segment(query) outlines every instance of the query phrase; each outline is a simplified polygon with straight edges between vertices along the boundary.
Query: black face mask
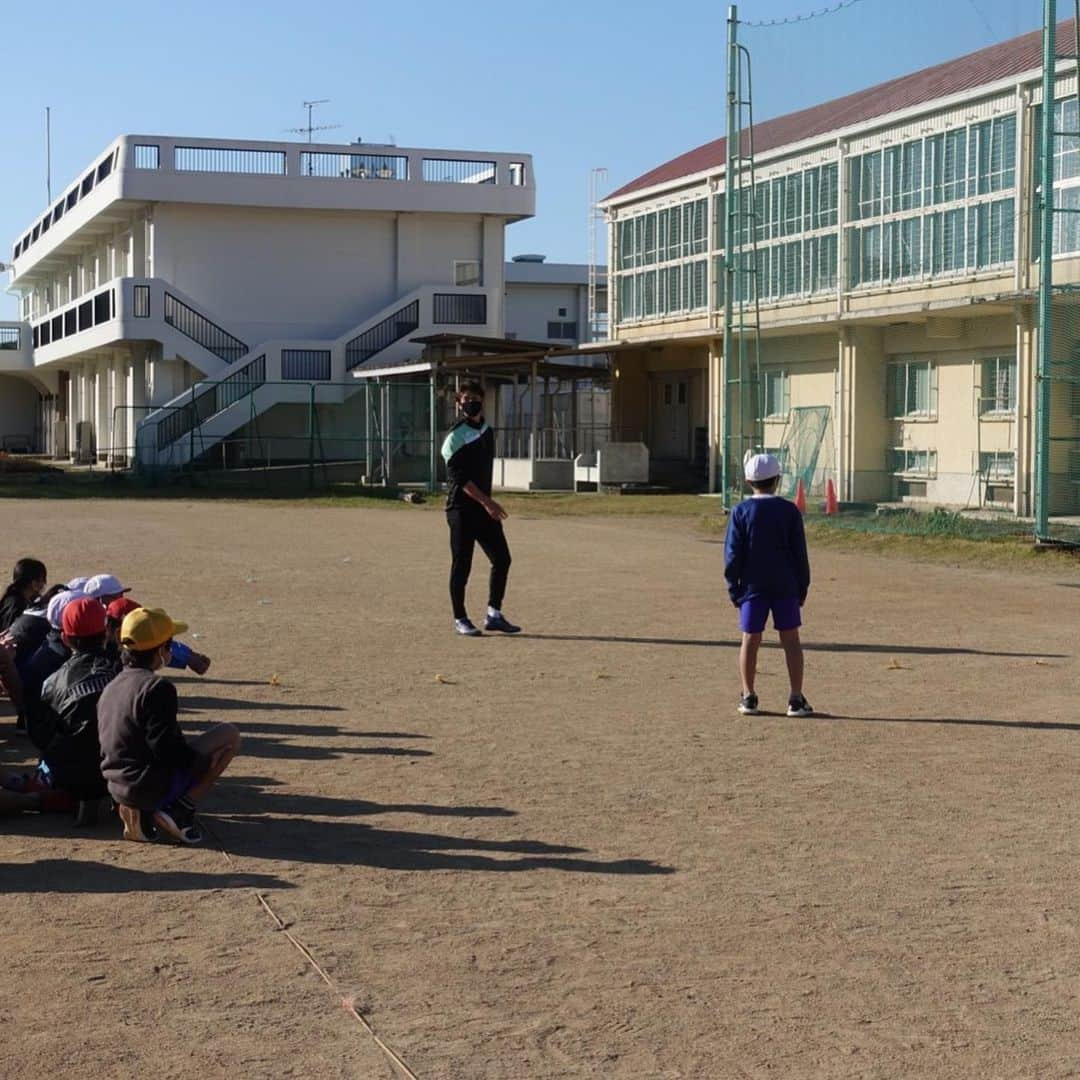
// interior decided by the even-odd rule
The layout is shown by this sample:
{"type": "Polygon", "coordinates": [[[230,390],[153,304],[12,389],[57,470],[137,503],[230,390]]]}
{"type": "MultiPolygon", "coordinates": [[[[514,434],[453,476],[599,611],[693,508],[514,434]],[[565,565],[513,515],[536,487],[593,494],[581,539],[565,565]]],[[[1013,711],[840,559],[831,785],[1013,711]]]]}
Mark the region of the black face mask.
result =
{"type": "Polygon", "coordinates": [[[468,417],[474,418],[480,415],[483,410],[483,402],[471,400],[462,403],[460,407],[463,414],[468,417]]]}

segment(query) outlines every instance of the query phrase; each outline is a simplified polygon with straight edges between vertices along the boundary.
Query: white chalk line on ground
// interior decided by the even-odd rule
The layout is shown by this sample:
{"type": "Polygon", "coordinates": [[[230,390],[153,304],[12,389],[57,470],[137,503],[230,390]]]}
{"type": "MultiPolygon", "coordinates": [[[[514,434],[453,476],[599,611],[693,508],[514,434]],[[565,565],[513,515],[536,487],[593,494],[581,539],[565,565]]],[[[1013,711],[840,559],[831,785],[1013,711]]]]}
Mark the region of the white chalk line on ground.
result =
{"type": "MultiPolygon", "coordinates": [[[[340,993],[333,980],[315,958],[307,946],[290,931],[262,894],[252,887],[252,892],[258,902],[274,922],[276,928],[301,954],[332,991],[340,993]]],[[[381,1038],[366,1018],[356,1007],[354,999],[344,995],[341,999],[342,1006],[363,1028],[373,1041],[408,1080],[420,1080],[397,1052],[381,1038]]],[[[202,821],[202,827],[214,840],[225,859],[231,866],[236,867],[235,861],[223,843],[219,835],[202,821]]]]}

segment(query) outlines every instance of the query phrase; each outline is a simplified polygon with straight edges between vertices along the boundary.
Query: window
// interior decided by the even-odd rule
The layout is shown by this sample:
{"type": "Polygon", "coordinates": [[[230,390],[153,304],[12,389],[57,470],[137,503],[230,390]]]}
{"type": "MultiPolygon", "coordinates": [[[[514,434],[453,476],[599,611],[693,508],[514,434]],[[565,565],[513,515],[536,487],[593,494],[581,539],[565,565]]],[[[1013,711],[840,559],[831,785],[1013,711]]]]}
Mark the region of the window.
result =
{"type": "Polygon", "coordinates": [[[984,479],[989,482],[1006,483],[1011,484],[1015,476],[1015,453],[1011,451],[980,452],[980,472],[984,479]]]}
{"type": "Polygon", "coordinates": [[[480,286],[481,282],[481,263],[476,260],[455,260],[453,264],[453,278],[455,286],[464,287],[480,286]]]}
{"type": "Polygon", "coordinates": [[[1012,416],[1016,409],[1016,383],[1017,363],[1014,355],[1003,355],[984,359],[981,366],[980,415],[999,416],[1012,416]]]}
{"type": "Polygon", "coordinates": [[[567,308],[561,306],[558,310],[558,316],[561,318],[565,318],[567,315],[567,308]]]}
{"type": "Polygon", "coordinates": [[[525,164],[521,162],[511,162],[508,166],[509,185],[514,186],[524,186],[526,173],[525,170],[525,164]]]}
{"type": "Polygon", "coordinates": [[[764,376],[764,402],[765,418],[770,419],[786,419],[790,410],[790,383],[788,373],[784,371],[765,371],[764,376]]]}
{"type": "Polygon", "coordinates": [[[925,478],[932,478],[936,477],[937,455],[935,450],[921,450],[902,448],[894,448],[891,452],[892,464],[892,472],[898,475],[925,478]]]}
{"type": "Polygon", "coordinates": [[[577,325],[576,321],[572,322],[558,321],[549,321],[547,325],[547,338],[558,340],[577,340],[577,325]]]}
{"type": "Polygon", "coordinates": [[[887,415],[892,418],[928,418],[936,416],[936,369],[931,361],[911,359],[891,363],[888,370],[887,403],[887,415]]]}

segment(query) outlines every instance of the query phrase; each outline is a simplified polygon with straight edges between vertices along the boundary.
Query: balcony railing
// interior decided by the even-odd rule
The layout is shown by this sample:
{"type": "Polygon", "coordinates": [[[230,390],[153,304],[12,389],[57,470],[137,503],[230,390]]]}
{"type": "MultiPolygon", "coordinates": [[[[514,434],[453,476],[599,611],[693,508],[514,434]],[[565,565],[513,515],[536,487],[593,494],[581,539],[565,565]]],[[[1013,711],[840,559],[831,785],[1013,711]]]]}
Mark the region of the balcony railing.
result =
{"type": "Polygon", "coordinates": [[[286,172],[286,156],[284,151],[262,150],[226,147],[196,147],[179,145],[174,148],[174,169],[178,172],[200,172],[284,176],[286,172]]]}
{"type": "Polygon", "coordinates": [[[470,184],[495,184],[497,171],[496,162],[459,159],[446,159],[424,158],[422,164],[423,180],[427,182],[470,184]]]}
{"type": "Polygon", "coordinates": [[[312,177],[371,180],[384,180],[403,181],[408,180],[408,157],[403,155],[391,155],[302,151],[300,155],[300,171],[303,176],[312,177]]]}
{"type": "Polygon", "coordinates": [[[346,343],[346,370],[352,370],[365,362],[379,352],[407,335],[416,331],[419,326],[419,299],[406,305],[383,320],[346,343]]]}
{"type": "Polygon", "coordinates": [[[331,351],[315,349],[281,349],[281,376],[283,380],[315,381],[320,380],[329,380],[331,376],[331,351]]]}
{"type": "Polygon", "coordinates": [[[0,327],[0,350],[18,350],[20,346],[20,327],[0,327]]]}
{"type": "Polygon", "coordinates": [[[435,293],[433,299],[433,322],[438,325],[484,325],[487,321],[487,294],[463,294],[457,293],[447,294],[435,293]]]}
{"type": "Polygon", "coordinates": [[[243,342],[171,294],[166,291],[164,297],[164,321],[227,363],[233,363],[248,351],[248,346],[243,342]]]}

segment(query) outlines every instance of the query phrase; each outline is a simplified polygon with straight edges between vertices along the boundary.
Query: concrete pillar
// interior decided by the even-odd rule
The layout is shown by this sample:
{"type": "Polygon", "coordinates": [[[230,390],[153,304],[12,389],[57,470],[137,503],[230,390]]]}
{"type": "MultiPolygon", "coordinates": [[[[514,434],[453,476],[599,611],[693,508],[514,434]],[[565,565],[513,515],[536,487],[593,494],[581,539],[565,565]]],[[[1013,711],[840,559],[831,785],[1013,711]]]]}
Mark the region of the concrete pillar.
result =
{"type": "Polygon", "coordinates": [[[1031,516],[1034,512],[1033,480],[1034,476],[1034,420],[1036,404],[1037,330],[1034,325],[1034,309],[1032,305],[1017,305],[1015,313],[1017,369],[1017,404],[1015,446],[1014,510],[1020,516],[1031,516]]]}
{"type": "Polygon", "coordinates": [[[724,415],[722,404],[723,400],[724,372],[722,346],[722,340],[715,339],[709,342],[708,351],[706,389],[707,401],[708,451],[708,492],[719,492],[722,484],[721,463],[725,433],[723,429],[724,415]]]}
{"type": "Polygon", "coordinates": [[[489,334],[499,337],[503,336],[505,325],[504,313],[505,301],[504,238],[505,231],[502,219],[483,217],[482,222],[482,284],[489,290],[488,313],[489,334]]]}
{"type": "Polygon", "coordinates": [[[887,367],[882,329],[869,327],[843,327],[840,342],[839,446],[841,455],[839,465],[841,499],[847,501],[875,501],[890,498],[891,490],[888,456],[891,440],[891,422],[885,415],[887,367]]]}
{"type": "Polygon", "coordinates": [[[167,360],[155,357],[147,362],[147,387],[148,403],[159,408],[184,390],[183,377],[183,361],[172,359],[167,360]]]}
{"type": "Polygon", "coordinates": [[[131,255],[130,264],[126,276],[143,277],[147,276],[145,267],[146,251],[146,245],[145,241],[146,231],[145,221],[141,219],[134,221],[131,228],[131,255]]]}

